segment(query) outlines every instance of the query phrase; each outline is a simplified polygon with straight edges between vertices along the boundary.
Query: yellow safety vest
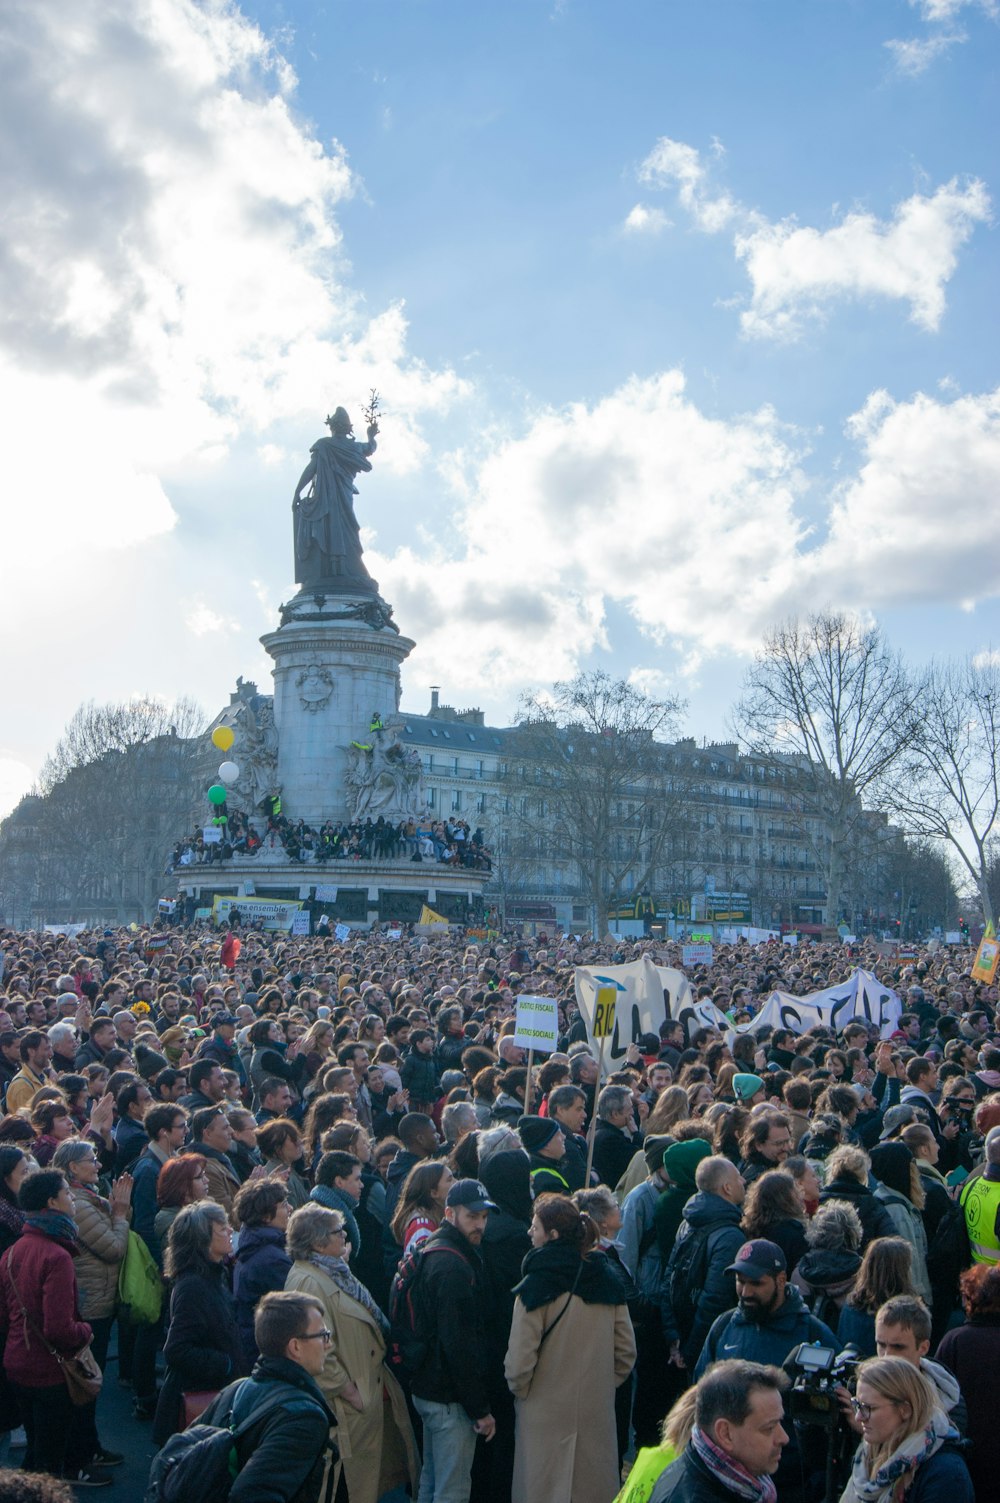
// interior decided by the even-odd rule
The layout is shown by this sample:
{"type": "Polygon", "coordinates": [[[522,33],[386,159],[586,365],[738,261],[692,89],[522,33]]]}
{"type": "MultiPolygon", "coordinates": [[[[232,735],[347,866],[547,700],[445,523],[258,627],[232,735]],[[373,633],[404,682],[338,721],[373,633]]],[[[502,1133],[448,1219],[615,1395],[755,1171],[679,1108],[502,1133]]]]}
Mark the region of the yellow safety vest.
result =
{"type": "Polygon", "coordinates": [[[998,1220],[1000,1216],[1000,1180],[990,1180],[981,1175],[968,1183],[962,1193],[960,1203],[963,1207],[972,1256],[975,1262],[990,1264],[1000,1263],[1000,1237],[998,1233],[998,1220]]]}

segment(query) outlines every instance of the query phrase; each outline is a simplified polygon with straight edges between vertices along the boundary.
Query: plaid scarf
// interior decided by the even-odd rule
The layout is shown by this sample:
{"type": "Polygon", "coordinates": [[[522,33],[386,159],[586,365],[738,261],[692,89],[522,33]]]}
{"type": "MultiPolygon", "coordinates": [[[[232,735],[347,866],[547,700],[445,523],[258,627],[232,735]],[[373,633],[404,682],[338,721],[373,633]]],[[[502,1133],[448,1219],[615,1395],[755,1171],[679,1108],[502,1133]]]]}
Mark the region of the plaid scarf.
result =
{"type": "Polygon", "coordinates": [[[691,1434],[691,1444],[699,1458],[725,1489],[749,1503],[776,1503],[777,1494],[775,1485],[769,1475],[755,1476],[731,1456],[720,1448],[696,1426],[691,1434]]]}

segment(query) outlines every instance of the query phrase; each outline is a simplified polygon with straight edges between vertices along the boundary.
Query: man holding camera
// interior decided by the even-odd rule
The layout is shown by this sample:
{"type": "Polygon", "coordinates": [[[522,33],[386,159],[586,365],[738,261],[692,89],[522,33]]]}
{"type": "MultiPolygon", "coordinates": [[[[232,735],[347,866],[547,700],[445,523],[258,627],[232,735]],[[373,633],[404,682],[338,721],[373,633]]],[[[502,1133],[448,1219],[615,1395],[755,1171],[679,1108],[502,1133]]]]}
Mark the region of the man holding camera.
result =
{"type": "MultiPolygon", "coordinates": [[[[781,1247],[766,1239],[755,1239],[744,1243],[727,1271],[735,1274],[738,1308],[724,1313],[714,1321],[696,1364],[695,1377],[699,1380],[711,1363],[733,1359],[780,1367],[795,1347],[803,1343],[816,1343],[839,1351],[836,1335],[808,1310],[797,1288],[787,1283],[787,1263],[781,1247]]],[[[782,1503],[804,1503],[809,1495],[807,1479],[824,1462],[817,1449],[817,1456],[805,1458],[789,1415],[784,1426],[789,1436],[775,1477],[782,1503]]]]}

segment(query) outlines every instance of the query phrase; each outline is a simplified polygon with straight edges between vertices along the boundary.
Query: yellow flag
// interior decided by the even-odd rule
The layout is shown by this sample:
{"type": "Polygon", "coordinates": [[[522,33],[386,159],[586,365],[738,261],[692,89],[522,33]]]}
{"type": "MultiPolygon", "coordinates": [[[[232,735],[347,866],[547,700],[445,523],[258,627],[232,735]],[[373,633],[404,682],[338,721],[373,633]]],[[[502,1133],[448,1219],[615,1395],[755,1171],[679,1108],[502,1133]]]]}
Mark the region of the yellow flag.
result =
{"type": "Polygon", "coordinates": [[[993,925],[991,921],[987,926],[977,952],[971,971],[972,978],[986,985],[992,985],[1000,962],[1000,943],[997,942],[993,925]]]}
{"type": "Polygon", "coordinates": [[[421,925],[448,925],[448,920],[425,904],[422,907],[420,919],[419,921],[421,925]]]}

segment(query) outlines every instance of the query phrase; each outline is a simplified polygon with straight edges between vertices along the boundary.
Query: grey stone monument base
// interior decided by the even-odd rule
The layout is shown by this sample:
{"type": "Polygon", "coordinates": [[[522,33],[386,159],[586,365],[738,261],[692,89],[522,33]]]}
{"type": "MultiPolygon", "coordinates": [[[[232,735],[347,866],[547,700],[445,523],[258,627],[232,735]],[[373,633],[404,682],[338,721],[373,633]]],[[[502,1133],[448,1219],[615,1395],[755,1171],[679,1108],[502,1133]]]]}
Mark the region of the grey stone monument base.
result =
{"type": "Polygon", "coordinates": [[[309,905],[314,933],[322,913],[329,915],[331,927],[339,921],[364,930],[378,923],[417,923],[424,904],[452,922],[475,925],[481,913],[483,889],[490,880],[489,872],[424,861],[416,864],[407,858],[372,861],[347,859],[324,862],[290,862],[279,846],[277,860],[266,848],[255,856],[177,869],[178,892],[197,901],[197,907],[211,907],[214,896],[299,901],[309,905]]]}
{"type": "Polygon", "coordinates": [[[400,666],[414,646],[393,624],[390,609],[379,596],[315,589],[301,592],[281,610],[281,626],[260,639],[274,663],[274,717],[278,735],[278,779],[284,816],[318,827],[326,820],[350,821],[353,814],[348,776],[353,747],[371,745],[373,719],[387,726],[398,710],[400,698],[400,666]]]}

